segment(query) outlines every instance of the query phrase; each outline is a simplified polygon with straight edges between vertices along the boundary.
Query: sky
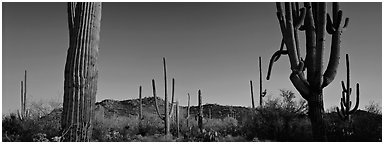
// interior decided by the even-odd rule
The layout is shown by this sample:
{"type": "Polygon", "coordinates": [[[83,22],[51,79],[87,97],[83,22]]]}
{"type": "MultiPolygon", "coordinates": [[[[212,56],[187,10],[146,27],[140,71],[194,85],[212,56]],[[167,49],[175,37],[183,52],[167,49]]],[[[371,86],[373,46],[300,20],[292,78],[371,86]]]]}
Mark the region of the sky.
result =
{"type": "MultiPolygon", "coordinates": [[[[289,79],[290,67],[287,56],[282,56],[278,62],[274,64],[271,78],[268,82],[265,78],[270,57],[280,46],[281,34],[276,15],[275,3],[254,3],[103,3],[98,62],[99,71],[98,88],[96,102],[106,99],[123,100],[137,98],[139,85],[143,86],[143,97],[152,96],[151,78],[156,80],[157,94],[164,99],[162,57],[166,57],[169,87],[171,84],[171,79],[175,77],[175,97],[179,100],[181,105],[187,105],[187,93],[191,93],[191,104],[196,106],[198,88],[202,91],[203,103],[215,103],[225,105],[251,106],[249,80],[254,81],[255,104],[259,105],[259,86],[258,57],[262,56],[263,88],[267,89],[267,95],[278,98],[280,89],[292,90],[299,99],[301,97],[293,86],[289,79]]],[[[24,70],[28,70],[27,89],[27,101],[63,101],[64,68],[69,41],[68,32],[66,3],[40,3],[2,3],[2,113],[14,112],[20,108],[20,81],[23,80],[24,70]]],[[[360,85],[360,104],[358,108],[362,109],[372,101],[382,105],[382,62],[381,36],[382,28],[382,3],[353,3],[340,3],[343,15],[350,18],[349,28],[342,34],[341,55],[337,76],[334,81],[324,89],[324,105],[325,109],[339,105],[341,94],[341,80],[346,81],[345,53],[349,53],[351,73],[351,86],[355,89],[357,81],[360,85]]],[[[331,37],[327,34],[324,64],[328,61],[331,37]]],[[[356,95],[354,91],[351,98],[354,105],[356,95]]],[[[330,5],[328,3],[328,11],[331,12],[330,5]]],[[[306,54],[302,47],[302,55],[306,54]]],[[[300,39],[303,46],[304,39],[300,39]]]]}

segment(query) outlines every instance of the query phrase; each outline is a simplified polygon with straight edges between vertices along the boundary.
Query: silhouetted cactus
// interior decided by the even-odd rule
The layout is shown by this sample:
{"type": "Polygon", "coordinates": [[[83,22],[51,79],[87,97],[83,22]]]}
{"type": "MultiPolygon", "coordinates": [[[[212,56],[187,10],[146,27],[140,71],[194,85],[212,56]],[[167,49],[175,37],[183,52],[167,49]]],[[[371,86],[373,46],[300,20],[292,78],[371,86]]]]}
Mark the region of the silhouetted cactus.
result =
{"type": "Polygon", "coordinates": [[[18,117],[20,120],[24,120],[29,114],[27,109],[26,108],[26,104],[27,88],[27,83],[26,85],[27,79],[27,72],[25,69],[24,77],[24,81],[21,81],[21,107],[20,111],[17,112],[18,116],[18,117]]]}
{"type": "Polygon", "coordinates": [[[179,108],[180,110],[179,106],[179,102],[177,100],[176,103],[176,109],[175,107],[176,113],[176,126],[177,134],[176,134],[178,138],[180,134],[179,135],[180,131],[180,117],[179,108]]]}
{"type": "Polygon", "coordinates": [[[198,112],[199,110],[198,117],[198,126],[200,130],[200,132],[203,132],[203,116],[204,118],[203,114],[203,110],[202,99],[201,92],[202,91],[198,90],[198,110],[199,108],[198,112]]]}
{"type": "Polygon", "coordinates": [[[350,97],[352,92],[352,88],[350,88],[350,71],[349,62],[349,58],[348,54],[346,54],[346,58],[347,74],[347,86],[345,86],[344,81],[341,82],[342,86],[342,96],[340,104],[340,111],[338,107],[337,108],[337,112],[340,118],[345,121],[350,121],[351,115],[357,111],[359,103],[359,83],[356,84],[356,103],[354,108],[352,110],[352,102],[350,101],[350,97]]]}
{"type": "Polygon", "coordinates": [[[263,90],[262,83],[262,65],[261,67],[262,63],[261,65],[262,61],[262,59],[263,58],[259,57],[259,72],[260,78],[259,76],[260,81],[259,85],[260,87],[259,89],[260,93],[260,97],[259,104],[260,102],[260,107],[262,107],[262,98],[265,97],[266,93],[267,93],[266,88],[263,93],[262,88],[263,90]]]}
{"type": "Polygon", "coordinates": [[[100,36],[99,38],[101,15],[101,2],[88,2],[84,3],[68,3],[68,9],[69,41],[69,46],[66,60],[64,78],[64,94],[62,120],[62,131],[68,131],[64,136],[64,141],[90,141],[92,134],[94,114],[97,86],[97,76],[98,78],[97,62],[100,36]]]}
{"type": "Polygon", "coordinates": [[[347,27],[349,19],[346,19],[344,26],[341,26],[342,16],[342,12],[339,8],[339,3],[333,3],[333,23],[329,15],[326,17],[326,3],[311,3],[305,2],[303,8],[299,9],[299,3],[286,3],[285,5],[285,16],[281,3],[276,3],[277,11],[277,16],[283,37],[280,49],[274,53],[270,61],[270,65],[267,79],[270,79],[270,72],[272,68],[272,64],[278,60],[281,55],[288,55],[292,72],[290,76],[290,79],[294,86],[308,103],[309,109],[309,116],[311,120],[312,128],[312,133],[315,141],[327,141],[325,123],[323,116],[324,111],[323,104],[323,89],[333,81],[336,75],[339,62],[341,35],[343,30],[347,27]],[[328,65],[324,73],[323,59],[325,36],[325,30],[332,35],[332,41],[328,65]],[[306,57],[304,61],[300,54],[299,38],[298,33],[299,29],[305,31],[306,39],[306,57]],[[307,68],[307,76],[306,78],[304,72],[307,68]],[[287,50],[283,50],[284,45],[286,46],[287,50]]]}
{"type": "Polygon", "coordinates": [[[143,119],[142,114],[142,86],[140,86],[139,89],[139,120],[141,121],[143,119]]]}
{"type": "Polygon", "coordinates": [[[255,107],[254,101],[253,88],[253,84],[251,79],[250,81],[251,95],[252,108],[254,109],[255,107]]]}
{"type": "Polygon", "coordinates": [[[187,128],[189,129],[190,128],[189,125],[190,109],[190,95],[188,92],[188,100],[187,113],[186,119],[187,121],[186,120],[187,124],[187,128]]]}

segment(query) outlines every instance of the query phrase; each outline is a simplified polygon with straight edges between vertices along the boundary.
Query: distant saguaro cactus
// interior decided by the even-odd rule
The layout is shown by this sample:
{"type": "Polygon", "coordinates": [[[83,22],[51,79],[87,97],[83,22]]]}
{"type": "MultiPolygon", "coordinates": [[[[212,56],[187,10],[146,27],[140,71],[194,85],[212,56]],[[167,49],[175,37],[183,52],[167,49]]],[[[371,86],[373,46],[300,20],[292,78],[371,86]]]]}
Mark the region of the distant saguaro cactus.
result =
{"type": "Polygon", "coordinates": [[[340,118],[345,121],[350,121],[351,117],[351,114],[355,113],[357,111],[359,103],[359,83],[356,84],[356,102],[355,106],[351,111],[352,106],[352,102],[350,101],[350,97],[352,92],[352,88],[350,86],[350,71],[349,62],[349,58],[348,54],[346,54],[346,58],[347,74],[347,86],[345,86],[344,81],[341,82],[342,86],[342,96],[340,104],[340,111],[338,107],[337,108],[337,112],[340,118]]]}
{"type": "Polygon", "coordinates": [[[27,72],[25,69],[24,77],[24,81],[21,81],[21,107],[20,111],[17,112],[18,116],[18,117],[20,120],[24,120],[29,114],[27,109],[26,108],[26,104],[27,88],[27,83],[26,85],[27,79],[27,72]],[[24,83],[24,87],[23,85],[24,83]]]}
{"type": "Polygon", "coordinates": [[[250,82],[250,92],[251,90],[250,94],[251,92],[251,97],[252,107],[254,110],[255,106],[254,101],[253,88],[253,83],[251,79],[250,82]]]}
{"type": "Polygon", "coordinates": [[[187,112],[186,121],[188,130],[190,128],[189,125],[190,109],[190,95],[188,92],[188,101],[187,112]]]}
{"type": "Polygon", "coordinates": [[[142,114],[143,114],[142,109],[142,86],[140,86],[139,89],[139,120],[141,121],[143,119],[142,114]]]}
{"type": "Polygon", "coordinates": [[[259,87],[260,94],[259,92],[260,96],[259,94],[260,100],[259,99],[260,107],[262,107],[262,98],[265,97],[265,96],[267,92],[266,88],[263,93],[262,88],[263,90],[262,83],[262,63],[261,65],[262,61],[262,59],[263,58],[259,57],[259,76],[260,74],[259,81],[260,79],[259,83],[260,89],[259,87]]]}
{"type": "Polygon", "coordinates": [[[199,108],[198,112],[199,110],[198,117],[198,126],[200,130],[200,132],[203,132],[203,116],[204,118],[203,113],[203,108],[202,101],[201,90],[198,90],[198,110],[199,108]]]}
{"type": "Polygon", "coordinates": [[[180,110],[179,105],[179,101],[176,101],[176,109],[175,107],[176,111],[176,123],[177,133],[177,137],[179,137],[180,133],[179,135],[180,131],[180,117],[179,108],[180,110]]]}
{"type": "Polygon", "coordinates": [[[63,131],[68,131],[64,136],[64,141],[71,141],[75,142],[82,141],[90,141],[92,134],[94,114],[97,86],[97,80],[98,76],[97,63],[99,44],[99,38],[101,15],[101,2],[88,2],[84,3],[80,2],[78,3],[68,3],[67,13],[68,11],[69,39],[69,46],[66,60],[64,78],[64,92],[63,109],[61,125],[63,131]]]}
{"type": "Polygon", "coordinates": [[[269,69],[267,79],[269,79],[273,63],[279,59],[281,55],[288,55],[291,66],[291,71],[290,79],[294,86],[308,103],[309,110],[308,114],[311,121],[313,137],[315,141],[327,141],[325,123],[323,115],[324,114],[323,99],[323,89],[333,81],[336,75],[339,62],[341,35],[343,31],[348,25],[349,18],[346,18],[344,26],[341,25],[342,17],[342,12],[339,8],[339,3],[333,3],[333,23],[328,13],[327,12],[326,3],[313,3],[305,2],[303,8],[299,8],[299,3],[285,3],[285,14],[280,2],[276,3],[277,11],[277,16],[280,26],[281,31],[283,36],[280,50],[274,53],[270,61],[269,69]],[[325,44],[325,31],[332,35],[332,39],[329,62],[325,71],[324,72],[323,59],[325,44]],[[305,31],[306,43],[306,56],[304,61],[300,55],[299,30],[305,31]],[[307,68],[307,78],[304,72],[307,68]],[[287,50],[283,50],[284,45],[286,46],[287,50]]]}

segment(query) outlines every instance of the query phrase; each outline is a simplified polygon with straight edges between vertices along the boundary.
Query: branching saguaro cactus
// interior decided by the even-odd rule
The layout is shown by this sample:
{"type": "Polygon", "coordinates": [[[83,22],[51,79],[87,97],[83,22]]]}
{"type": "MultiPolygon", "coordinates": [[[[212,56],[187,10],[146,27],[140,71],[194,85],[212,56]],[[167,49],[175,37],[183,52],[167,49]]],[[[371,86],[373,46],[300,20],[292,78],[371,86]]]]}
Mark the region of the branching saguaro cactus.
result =
{"type": "Polygon", "coordinates": [[[198,110],[199,108],[198,112],[199,110],[198,117],[198,126],[200,130],[200,132],[203,132],[203,116],[204,118],[203,113],[203,108],[202,101],[201,90],[198,90],[198,110]]]}
{"type": "Polygon", "coordinates": [[[262,59],[263,58],[259,57],[259,76],[260,74],[259,78],[260,82],[259,80],[259,86],[260,86],[259,90],[260,94],[259,92],[260,96],[258,97],[260,97],[259,104],[260,102],[260,107],[262,107],[262,98],[265,97],[265,96],[267,92],[267,91],[265,88],[263,93],[262,88],[263,90],[262,83],[262,59]]]}
{"type": "Polygon", "coordinates": [[[165,90],[164,94],[165,96],[165,100],[164,107],[165,105],[164,115],[160,114],[159,108],[158,107],[156,95],[155,80],[153,79],[152,78],[153,95],[155,99],[155,105],[156,111],[159,117],[163,120],[164,120],[165,124],[165,135],[170,135],[170,121],[172,117],[173,107],[174,93],[174,89],[175,81],[173,77],[172,82],[172,99],[171,106],[172,104],[170,111],[168,107],[169,107],[167,92],[167,83],[166,62],[164,57],[163,59],[164,77],[165,86],[164,84],[165,90]]]}
{"type": "Polygon", "coordinates": [[[97,67],[97,63],[99,44],[99,38],[101,15],[101,2],[88,2],[86,3],[68,3],[68,9],[69,39],[69,47],[66,60],[64,79],[64,95],[62,121],[62,130],[67,131],[64,137],[64,141],[90,141],[92,134],[92,125],[94,117],[94,110],[96,97],[98,72],[97,67]]]}
{"type": "Polygon", "coordinates": [[[350,121],[351,117],[351,115],[357,111],[359,103],[359,83],[356,84],[356,103],[354,108],[352,110],[352,102],[350,101],[350,97],[352,92],[352,88],[350,86],[350,71],[349,62],[349,58],[348,54],[346,54],[346,58],[347,74],[347,86],[345,86],[344,81],[341,82],[342,86],[342,96],[340,104],[340,111],[338,107],[337,106],[337,111],[340,118],[345,121],[350,121]]]}
{"type": "Polygon", "coordinates": [[[26,108],[26,104],[27,88],[27,83],[26,85],[27,79],[27,72],[25,69],[24,77],[24,81],[21,81],[21,110],[17,112],[18,114],[18,116],[20,120],[24,120],[29,114],[28,110],[26,108]],[[24,87],[23,85],[24,83],[24,87]]]}
{"type": "Polygon", "coordinates": [[[294,86],[308,103],[309,107],[309,116],[311,120],[312,128],[312,134],[315,141],[327,141],[325,123],[323,116],[324,111],[323,104],[323,89],[333,81],[337,72],[337,68],[339,64],[341,36],[343,30],[347,27],[349,19],[346,18],[344,26],[341,25],[342,17],[342,12],[339,8],[339,3],[333,3],[333,23],[326,11],[326,3],[304,3],[304,8],[299,8],[299,3],[287,3],[285,3],[285,10],[284,12],[281,3],[276,3],[277,11],[277,16],[283,37],[280,49],[274,53],[270,61],[270,64],[267,79],[269,79],[273,63],[279,59],[281,55],[288,55],[292,72],[290,76],[290,79],[294,86]],[[325,45],[325,31],[332,35],[332,38],[330,54],[328,65],[324,72],[323,60],[323,56],[325,45]],[[305,31],[306,43],[306,56],[304,61],[300,55],[299,36],[299,30],[305,31]],[[307,76],[306,78],[304,72],[307,68],[307,76]],[[284,45],[286,46],[287,50],[283,50],[284,45]]]}

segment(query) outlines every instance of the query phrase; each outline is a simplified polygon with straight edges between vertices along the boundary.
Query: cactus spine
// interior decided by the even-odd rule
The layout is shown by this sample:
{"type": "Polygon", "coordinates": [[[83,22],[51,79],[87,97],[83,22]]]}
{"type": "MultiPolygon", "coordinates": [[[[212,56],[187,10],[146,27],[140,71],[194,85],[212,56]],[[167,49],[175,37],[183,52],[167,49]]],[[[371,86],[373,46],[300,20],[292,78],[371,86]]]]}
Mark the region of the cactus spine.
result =
{"type": "Polygon", "coordinates": [[[285,5],[285,15],[281,3],[276,3],[277,11],[277,16],[282,34],[283,38],[280,50],[274,53],[270,61],[270,65],[267,80],[270,76],[270,72],[273,62],[275,62],[279,59],[280,55],[288,55],[292,72],[289,78],[302,97],[308,101],[309,111],[309,116],[311,120],[313,137],[315,141],[327,141],[325,123],[323,116],[324,111],[323,102],[323,89],[333,81],[336,75],[339,62],[341,35],[343,30],[347,27],[349,19],[346,18],[344,26],[341,25],[342,17],[342,13],[337,2],[333,3],[333,23],[329,15],[327,15],[325,3],[311,3],[305,2],[303,8],[299,9],[299,3],[287,3],[285,5]],[[332,41],[329,61],[326,69],[324,73],[323,56],[325,45],[325,31],[332,35],[332,41]],[[298,32],[300,30],[304,30],[306,37],[306,56],[304,61],[300,55],[300,50],[298,32]],[[305,69],[307,69],[307,78],[304,73],[305,69]],[[287,50],[283,50],[284,45],[286,46],[287,50]]]}
{"type": "Polygon", "coordinates": [[[344,81],[340,82],[342,83],[342,96],[340,104],[340,111],[338,107],[337,108],[337,112],[340,118],[345,121],[350,121],[351,119],[351,114],[355,113],[357,111],[359,103],[359,83],[356,84],[356,102],[355,106],[351,111],[352,106],[352,102],[350,101],[350,97],[352,92],[352,88],[350,86],[350,71],[349,62],[349,58],[348,54],[346,54],[346,58],[347,74],[347,86],[345,86],[344,81]]]}
{"type": "Polygon", "coordinates": [[[198,90],[198,107],[199,111],[198,116],[198,126],[200,130],[200,132],[203,132],[203,110],[202,99],[201,92],[202,91],[198,90]]]}
{"type": "Polygon", "coordinates": [[[98,72],[97,67],[98,50],[101,15],[101,2],[89,2],[85,3],[68,3],[67,13],[68,11],[69,39],[69,46],[66,59],[64,79],[64,95],[62,121],[62,130],[67,132],[64,136],[64,141],[90,141],[92,134],[92,125],[94,117],[94,110],[96,97],[98,72]]]}
{"type": "Polygon", "coordinates": [[[264,92],[261,90],[263,89],[262,84],[262,66],[261,68],[262,59],[263,58],[259,57],[259,76],[260,74],[259,78],[260,80],[259,84],[260,88],[259,89],[260,93],[260,97],[259,104],[260,102],[260,107],[262,107],[262,98],[265,97],[266,93],[267,93],[265,88],[264,92]]]}
{"type": "Polygon", "coordinates": [[[251,97],[252,107],[254,110],[255,106],[254,101],[253,88],[252,80],[250,80],[251,93],[251,97]]]}

